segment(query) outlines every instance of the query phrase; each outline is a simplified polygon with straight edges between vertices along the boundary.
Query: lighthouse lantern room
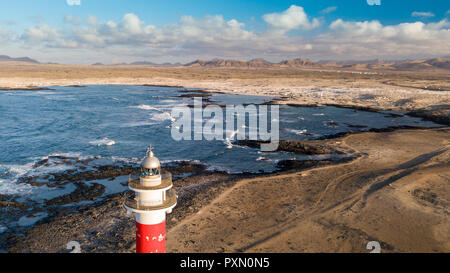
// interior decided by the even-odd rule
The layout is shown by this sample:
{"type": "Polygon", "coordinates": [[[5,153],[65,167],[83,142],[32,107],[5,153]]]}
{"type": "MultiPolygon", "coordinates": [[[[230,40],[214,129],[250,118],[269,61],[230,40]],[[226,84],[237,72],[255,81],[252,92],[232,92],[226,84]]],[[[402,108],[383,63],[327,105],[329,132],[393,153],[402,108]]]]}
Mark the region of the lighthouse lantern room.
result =
{"type": "Polygon", "coordinates": [[[172,188],[172,177],[170,173],[161,171],[160,161],[155,157],[151,147],[149,147],[146,156],[141,163],[139,180],[129,180],[129,185],[130,191],[126,193],[125,207],[128,213],[135,215],[136,223],[136,253],[165,253],[165,217],[166,213],[171,213],[177,202],[177,197],[175,192],[172,188]]]}

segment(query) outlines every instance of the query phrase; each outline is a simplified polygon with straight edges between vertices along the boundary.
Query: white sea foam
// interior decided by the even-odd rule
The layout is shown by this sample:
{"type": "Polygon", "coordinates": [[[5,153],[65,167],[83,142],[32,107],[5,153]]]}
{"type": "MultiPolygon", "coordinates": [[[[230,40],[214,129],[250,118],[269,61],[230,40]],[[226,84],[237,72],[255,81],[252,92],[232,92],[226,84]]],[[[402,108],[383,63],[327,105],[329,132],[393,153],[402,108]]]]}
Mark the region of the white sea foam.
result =
{"type": "Polygon", "coordinates": [[[144,105],[132,106],[131,107],[131,108],[135,108],[143,110],[152,110],[161,111],[161,110],[155,107],[148,105],[146,105],[142,104],[144,105]]]}
{"type": "Polygon", "coordinates": [[[105,138],[98,140],[91,141],[89,142],[91,145],[102,146],[111,146],[116,144],[117,143],[113,140],[108,139],[110,138],[105,137],[105,138]]]}
{"type": "Polygon", "coordinates": [[[294,133],[298,135],[303,135],[307,133],[307,129],[298,130],[292,129],[287,129],[287,131],[294,133]]]}
{"type": "Polygon", "coordinates": [[[150,119],[157,121],[159,121],[170,120],[172,123],[176,121],[176,119],[172,117],[172,115],[171,114],[167,112],[162,112],[164,113],[156,114],[152,115],[150,119]]]}
{"type": "Polygon", "coordinates": [[[89,156],[82,156],[78,153],[54,153],[47,156],[31,158],[33,161],[22,165],[16,164],[4,164],[0,165],[0,169],[7,170],[3,173],[4,177],[0,181],[0,193],[5,194],[14,194],[25,195],[30,193],[36,188],[28,184],[17,183],[18,179],[25,176],[38,176],[50,173],[56,173],[65,171],[74,168],[74,166],[70,164],[62,164],[61,160],[57,158],[51,158],[54,157],[61,156],[71,158],[75,158],[78,160],[85,160],[83,159],[93,158],[89,156]],[[35,168],[36,163],[43,160],[49,160],[44,164],[35,168]]]}
{"type": "Polygon", "coordinates": [[[227,149],[232,149],[233,147],[233,145],[231,141],[239,131],[240,130],[235,130],[237,131],[232,132],[228,138],[226,138],[224,143],[227,145],[227,149]]]}
{"type": "Polygon", "coordinates": [[[135,157],[131,158],[127,158],[121,157],[112,156],[111,159],[112,161],[121,163],[134,164],[138,164],[140,161],[141,160],[135,157]]]}
{"type": "Polygon", "coordinates": [[[17,194],[21,195],[30,194],[33,188],[31,185],[25,184],[20,184],[12,181],[8,181],[1,179],[0,180],[0,192],[1,194],[12,195],[17,195],[17,194]]]}
{"type": "Polygon", "coordinates": [[[164,103],[176,103],[177,101],[176,100],[168,99],[166,100],[162,100],[159,102],[164,103]]]}
{"type": "Polygon", "coordinates": [[[2,233],[6,231],[7,229],[5,226],[1,225],[0,226],[0,233],[2,233]]]}
{"type": "Polygon", "coordinates": [[[43,95],[53,95],[56,93],[54,92],[47,92],[43,91],[39,91],[37,92],[36,93],[36,94],[43,95]]]}
{"type": "Polygon", "coordinates": [[[131,122],[122,124],[120,127],[127,128],[136,127],[149,126],[157,124],[156,122],[144,121],[139,121],[135,122],[131,122]]]}
{"type": "Polygon", "coordinates": [[[83,156],[81,153],[77,152],[56,152],[58,153],[54,153],[50,154],[47,156],[40,157],[40,159],[47,159],[51,157],[58,157],[58,156],[71,158],[75,158],[79,160],[83,160],[93,158],[93,156],[83,156]]]}
{"type": "Polygon", "coordinates": [[[323,116],[326,114],[322,113],[317,113],[319,114],[311,114],[314,116],[323,116]]]}
{"type": "Polygon", "coordinates": [[[193,164],[201,164],[201,162],[200,160],[186,159],[172,159],[168,160],[161,160],[160,163],[163,164],[178,163],[182,163],[187,162],[193,164]]]}

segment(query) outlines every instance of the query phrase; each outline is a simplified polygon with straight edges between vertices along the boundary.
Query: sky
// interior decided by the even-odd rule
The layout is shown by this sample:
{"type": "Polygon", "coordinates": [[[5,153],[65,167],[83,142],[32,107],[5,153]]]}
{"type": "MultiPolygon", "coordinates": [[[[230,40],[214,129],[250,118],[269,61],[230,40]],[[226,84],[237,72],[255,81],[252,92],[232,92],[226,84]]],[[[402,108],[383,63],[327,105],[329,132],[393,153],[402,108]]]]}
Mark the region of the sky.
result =
{"type": "Polygon", "coordinates": [[[27,56],[45,62],[88,64],[99,62],[106,64],[140,61],[163,62],[188,62],[198,59],[224,58],[249,60],[255,58],[263,58],[275,62],[286,59],[307,58],[314,60],[366,60],[378,58],[392,60],[450,56],[450,0],[302,0],[295,1],[281,0],[229,0],[225,1],[205,0],[128,0],[0,0],[0,54],[15,57],[27,56]]]}

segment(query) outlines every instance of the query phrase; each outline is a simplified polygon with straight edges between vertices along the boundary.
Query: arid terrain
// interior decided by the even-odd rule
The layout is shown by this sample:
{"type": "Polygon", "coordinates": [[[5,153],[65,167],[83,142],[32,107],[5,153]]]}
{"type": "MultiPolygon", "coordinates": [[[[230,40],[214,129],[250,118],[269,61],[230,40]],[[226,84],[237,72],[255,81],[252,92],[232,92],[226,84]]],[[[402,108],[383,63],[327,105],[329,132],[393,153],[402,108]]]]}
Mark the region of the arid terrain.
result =
{"type": "Polygon", "coordinates": [[[422,109],[426,109],[432,106],[450,105],[450,75],[449,70],[445,69],[412,70],[360,69],[353,67],[348,68],[320,67],[271,67],[267,68],[217,67],[198,67],[194,66],[166,67],[138,66],[98,66],[76,65],[39,64],[19,62],[0,62],[0,89],[11,88],[38,87],[58,85],[119,84],[176,86],[242,94],[256,94],[283,98],[283,103],[293,103],[302,105],[321,104],[332,104],[379,109],[391,109],[407,111],[422,109]]]}
{"type": "MultiPolygon", "coordinates": [[[[450,131],[448,126],[436,129],[402,129],[383,132],[365,132],[323,140],[305,141],[302,145],[322,146],[347,154],[348,160],[319,164],[303,165],[295,162],[278,173],[253,176],[234,176],[221,173],[201,173],[177,180],[174,185],[179,195],[179,204],[168,217],[167,252],[369,252],[365,245],[370,241],[379,241],[383,252],[450,252],[450,220],[449,216],[450,196],[450,131]]],[[[436,121],[445,126],[450,124],[450,73],[444,69],[418,70],[394,70],[381,67],[376,69],[362,68],[305,67],[249,68],[206,67],[94,66],[38,64],[15,62],[0,63],[0,89],[9,90],[27,88],[31,90],[58,85],[118,84],[176,86],[242,94],[254,94],[274,97],[276,102],[300,105],[331,105],[371,110],[397,110],[436,121]]],[[[121,195],[115,195],[95,207],[83,208],[80,212],[56,216],[49,221],[40,223],[21,237],[11,237],[3,248],[9,252],[65,252],[67,242],[77,240],[85,252],[134,252],[134,220],[126,216],[121,195]]]]}

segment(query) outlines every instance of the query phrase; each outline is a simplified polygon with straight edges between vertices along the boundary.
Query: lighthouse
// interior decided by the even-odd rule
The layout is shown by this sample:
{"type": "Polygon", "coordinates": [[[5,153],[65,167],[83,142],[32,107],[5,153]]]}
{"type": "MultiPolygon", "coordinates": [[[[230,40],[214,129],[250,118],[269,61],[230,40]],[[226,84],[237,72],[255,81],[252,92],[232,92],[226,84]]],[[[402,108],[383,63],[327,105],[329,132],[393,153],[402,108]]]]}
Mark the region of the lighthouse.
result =
{"type": "Polygon", "coordinates": [[[162,172],[159,159],[155,157],[151,147],[148,147],[146,156],[141,163],[139,180],[129,180],[129,190],[126,194],[125,206],[127,213],[135,216],[136,224],[136,253],[165,253],[165,248],[166,232],[165,221],[166,213],[171,213],[177,202],[177,196],[175,192],[172,188],[172,175],[168,172],[162,172]]]}

